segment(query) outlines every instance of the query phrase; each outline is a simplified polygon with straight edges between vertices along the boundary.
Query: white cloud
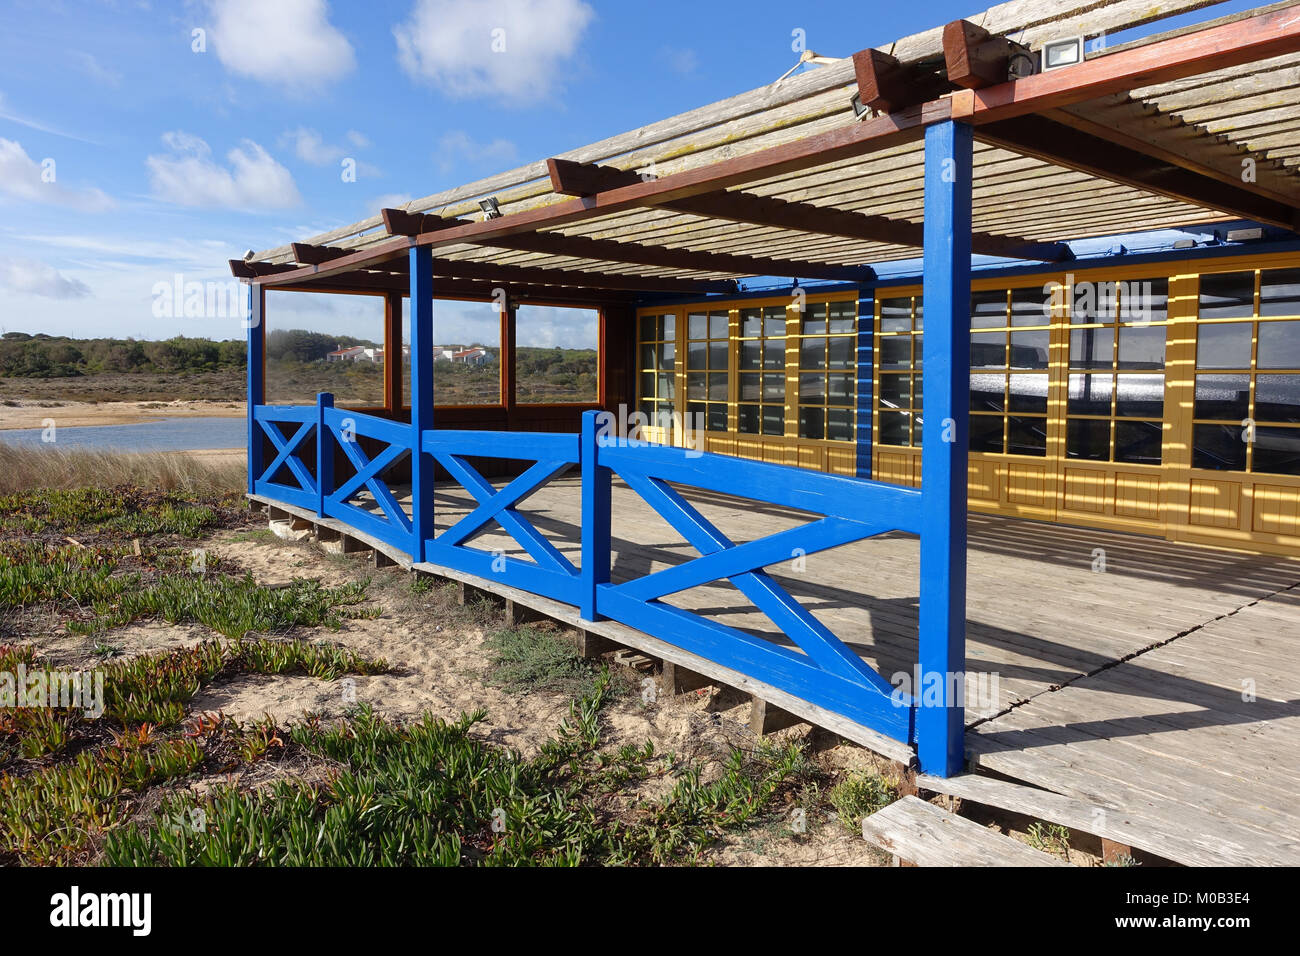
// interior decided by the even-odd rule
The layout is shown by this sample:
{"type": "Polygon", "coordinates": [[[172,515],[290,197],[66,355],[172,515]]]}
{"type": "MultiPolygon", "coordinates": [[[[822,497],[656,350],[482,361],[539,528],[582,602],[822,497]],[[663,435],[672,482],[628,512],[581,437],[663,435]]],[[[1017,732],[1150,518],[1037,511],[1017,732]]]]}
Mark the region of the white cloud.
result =
{"type": "Polygon", "coordinates": [[[91,289],[80,280],[68,278],[47,263],[23,258],[0,260],[0,285],[15,294],[26,294],[58,299],[82,298],[90,295],[91,289]]]}
{"type": "Polygon", "coordinates": [[[398,208],[413,200],[415,197],[409,193],[387,193],[373,198],[367,202],[366,207],[368,211],[366,215],[375,215],[380,209],[389,208],[398,208]]]}
{"type": "Polygon", "coordinates": [[[696,73],[699,65],[698,56],[694,50],[689,48],[666,48],[661,51],[661,56],[672,71],[680,75],[688,76],[696,73]]]}
{"type": "Polygon", "coordinates": [[[19,142],[0,137],[0,196],[7,196],[26,201],[73,207],[92,212],[104,211],[115,206],[113,200],[100,190],[95,188],[77,189],[68,188],[61,183],[57,158],[48,157],[38,161],[29,156],[19,142]]]}
{"type": "Polygon", "coordinates": [[[582,0],[417,0],[409,18],[394,28],[399,64],[414,79],[427,80],[455,97],[494,96],[516,97],[520,105],[552,94],[562,83],[563,64],[575,54],[595,11],[582,0]]]}
{"type": "Polygon", "coordinates": [[[488,142],[475,141],[469,134],[462,130],[449,130],[440,137],[435,155],[435,159],[441,172],[445,173],[450,172],[461,160],[476,164],[493,163],[500,165],[509,164],[517,158],[518,152],[516,145],[509,140],[498,138],[488,142]]]}
{"type": "Polygon", "coordinates": [[[77,52],[72,55],[80,62],[83,72],[91,79],[100,85],[115,88],[120,87],[122,80],[122,74],[103,65],[92,54],[84,52],[77,52]]]}
{"type": "Polygon", "coordinates": [[[371,145],[371,141],[362,133],[356,130],[350,130],[346,132],[346,137],[351,144],[358,148],[367,148],[371,145]]]}
{"type": "Polygon", "coordinates": [[[257,143],[246,139],[227,153],[229,168],[212,161],[210,146],[201,138],[179,131],[165,133],[162,138],[169,150],[168,154],[150,155],[146,160],[153,194],[157,198],[180,205],[219,207],[244,210],[282,209],[298,205],[301,199],[291,173],[257,143]]]}
{"type": "Polygon", "coordinates": [[[316,130],[300,127],[294,130],[287,131],[282,138],[282,143],[291,143],[298,158],[313,165],[323,166],[338,162],[346,153],[341,147],[326,144],[316,130]]]}
{"type": "Polygon", "coordinates": [[[344,35],[330,23],[328,5],[322,0],[209,0],[213,21],[210,29],[211,45],[221,63],[232,72],[301,92],[340,78],[355,69],[355,58],[352,46],[344,35]]]}

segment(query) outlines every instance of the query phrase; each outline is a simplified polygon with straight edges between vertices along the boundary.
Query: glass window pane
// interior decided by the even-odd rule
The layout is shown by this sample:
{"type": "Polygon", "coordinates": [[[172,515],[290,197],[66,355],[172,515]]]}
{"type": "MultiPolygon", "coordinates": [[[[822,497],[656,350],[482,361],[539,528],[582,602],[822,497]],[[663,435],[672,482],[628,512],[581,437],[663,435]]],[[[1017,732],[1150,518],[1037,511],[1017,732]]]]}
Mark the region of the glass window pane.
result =
{"type": "Polygon", "coordinates": [[[1197,367],[1209,369],[1220,368],[1244,369],[1250,367],[1253,324],[1249,323],[1230,323],[1226,324],[1199,324],[1198,330],[1197,367]]]}
{"type": "Polygon", "coordinates": [[[687,396],[688,400],[701,400],[706,397],[707,377],[705,373],[692,373],[687,376],[687,396]]]}
{"type": "Polygon", "coordinates": [[[882,444],[907,446],[910,442],[910,414],[906,412],[887,411],[883,410],[879,414],[879,434],[878,439],[882,444]]]}
{"type": "Polygon", "coordinates": [[[708,324],[707,315],[702,313],[688,314],[687,323],[687,330],[688,338],[693,339],[702,339],[707,338],[707,326],[708,324]]]}
{"type": "Polygon", "coordinates": [[[1300,429],[1260,427],[1256,429],[1252,470],[1258,472],[1293,475],[1300,474],[1300,429]]]}
{"type": "Polygon", "coordinates": [[[744,369],[757,369],[761,367],[761,341],[742,341],[740,345],[739,368],[744,369]]]}
{"type": "Polygon", "coordinates": [[[1109,323],[1115,321],[1118,311],[1118,287],[1115,281],[1081,281],[1074,284],[1071,305],[1071,317],[1073,323],[1109,323]]]}
{"type": "Polygon", "coordinates": [[[726,312],[714,312],[709,314],[709,334],[710,338],[719,339],[726,339],[729,335],[729,314],[726,312]]]}
{"type": "Polygon", "coordinates": [[[1006,293],[1003,289],[972,293],[971,320],[971,327],[976,328],[996,328],[1005,327],[1007,323],[1007,314],[1006,293]]]}
{"type": "Polygon", "coordinates": [[[1047,404],[1048,376],[1044,374],[1014,374],[1009,376],[1009,411],[1036,414],[1047,414],[1047,404]]]}
{"type": "Polygon", "coordinates": [[[1167,318],[1168,278],[1154,278],[1119,283],[1119,318],[1121,322],[1164,322],[1167,318]]]}
{"type": "Polygon", "coordinates": [[[1260,279],[1260,316],[1300,316],[1300,268],[1263,270],[1260,279]]]}
{"type": "Polygon", "coordinates": [[[1008,421],[1007,454],[1046,456],[1046,420],[1039,418],[1021,418],[1012,416],[1008,421]]]}
{"type": "Polygon", "coordinates": [[[910,331],[912,326],[911,321],[911,299],[907,297],[899,298],[883,299],[880,304],[880,325],[881,331],[910,331]]]}
{"type": "Polygon", "coordinates": [[[999,453],[1003,452],[1003,418],[999,415],[970,415],[970,450],[974,452],[999,453]]]}
{"type": "Polygon", "coordinates": [[[879,378],[879,401],[882,406],[896,408],[911,408],[910,378],[908,374],[882,374],[879,378]]]}
{"type": "Polygon", "coordinates": [[[643,398],[652,398],[655,394],[655,381],[656,377],[653,372],[643,372],[640,376],[640,393],[643,398]]]}
{"type": "Polygon", "coordinates": [[[1108,369],[1112,367],[1113,360],[1114,327],[1108,328],[1095,328],[1075,329],[1070,332],[1070,364],[1071,368],[1094,369],[1108,369]]]}
{"type": "Polygon", "coordinates": [[[708,347],[709,355],[709,367],[714,370],[720,370],[724,371],[728,369],[728,344],[726,340],[711,343],[708,347]]]}
{"type": "Polygon", "coordinates": [[[889,336],[880,338],[880,368],[908,368],[911,364],[911,345],[910,336],[889,336]]]}
{"type": "Polygon", "coordinates": [[[781,339],[768,339],[763,342],[763,352],[764,368],[785,368],[785,340],[781,339]]]}
{"type": "Polygon", "coordinates": [[[1258,375],[1256,381],[1255,408],[1255,419],[1262,421],[1285,422],[1300,422],[1300,375],[1258,375]]]}
{"type": "Polygon", "coordinates": [[[785,378],[783,374],[764,374],[763,379],[763,401],[784,401],[785,395],[785,378]]]}
{"type": "Polygon", "coordinates": [[[825,403],[826,393],[825,375],[821,374],[804,374],[800,376],[799,391],[799,402],[819,405],[825,403]]]}
{"type": "Polygon", "coordinates": [[[741,335],[745,337],[756,337],[760,335],[762,326],[761,321],[761,312],[757,309],[745,309],[740,311],[741,325],[741,335]]]}
{"type": "Polygon", "coordinates": [[[665,367],[671,368],[674,364],[675,360],[675,344],[672,342],[665,342],[659,346],[659,351],[658,366],[665,367]]]}
{"type": "Polygon", "coordinates": [[[657,364],[656,360],[657,350],[656,346],[651,345],[642,345],[640,351],[640,365],[642,369],[652,369],[656,368],[657,364]]]}
{"type": "Polygon", "coordinates": [[[759,411],[758,406],[750,405],[739,405],[738,410],[738,431],[747,434],[759,434],[759,411]]]}
{"type": "Polygon", "coordinates": [[[811,408],[801,408],[799,415],[799,436],[803,438],[820,439],[824,438],[824,422],[823,409],[816,407],[811,408]]]}
{"type": "Polygon", "coordinates": [[[1246,466],[1246,444],[1242,438],[1242,426],[1237,425],[1195,425],[1193,431],[1193,468],[1224,470],[1244,470],[1246,466]]]}
{"type": "Polygon", "coordinates": [[[786,331],[786,318],[785,309],[778,307],[771,307],[764,310],[763,327],[765,336],[784,336],[786,331]]]}
{"type": "Polygon", "coordinates": [[[659,338],[664,340],[673,339],[675,332],[675,316],[670,314],[661,317],[659,323],[659,338]]]}
{"type": "Polygon", "coordinates": [[[1072,415],[1102,415],[1109,416],[1111,412],[1111,399],[1114,385],[1112,374],[1071,374],[1069,378],[1068,393],[1068,412],[1072,415]]]}
{"type": "Polygon", "coordinates": [[[837,336],[829,339],[828,353],[828,360],[827,364],[829,368],[850,369],[855,366],[856,340],[851,336],[837,336]]]}
{"type": "Polygon", "coordinates": [[[1119,328],[1118,369],[1163,369],[1165,361],[1166,326],[1156,325],[1154,326],[1127,326],[1119,328]]]}
{"type": "Polygon", "coordinates": [[[1205,274],[1200,277],[1199,315],[1202,319],[1248,317],[1254,315],[1254,298],[1255,276],[1253,271],[1219,274],[1205,274]]]}
{"type": "Polygon", "coordinates": [[[643,341],[652,340],[656,338],[656,328],[657,326],[656,317],[652,316],[642,316],[639,321],[639,338],[643,341]]]}
{"type": "Polygon", "coordinates": [[[726,404],[710,403],[708,409],[707,429],[711,431],[726,431],[728,427],[728,412],[726,404]]]}
{"type": "Polygon", "coordinates": [[[1005,374],[985,374],[973,373],[970,377],[970,411],[1004,411],[1006,378],[1005,374]]]}
{"type": "Polygon", "coordinates": [[[800,366],[804,369],[822,369],[826,367],[827,344],[826,338],[809,338],[801,341],[800,348],[800,366]]]}
{"type": "Polygon", "coordinates": [[[852,441],[854,437],[853,432],[853,409],[831,408],[826,411],[826,439],[841,441],[852,441]]]}
{"type": "Polygon", "coordinates": [[[1069,420],[1067,424],[1067,457],[1079,459],[1106,461],[1110,459],[1109,441],[1110,437],[1110,422],[1094,420],[1069,420]]]}
{"type": "Polygon", "coordinates": [[[707,356],[707,344],[703,342],[689,342],[687,346],[687,368],[693,370],[706,368],[707,356]]]}
{"type": "Polygon", "coordinates": [[[760,387],[760,376],[752,374],[747,374],[739,376],[739,399],[742,401],[757,401],[761,398],[760,387]]]}
{"type": "Polygon", "coordinates": [[[971,334],[971,369],[1002,369],[1006,367],[1006,333],[981,333],[977,332],[971,334]]]}
{"type": "Polygon", "coordinates": [[[1213,375],[1197,374],[1195,384],[1194,417],[1198,419],[1226,419],[1236,421],[1244,420],[1249,415],[1249,391],[1250,379],[1248,375],[1213,375]]]}
{"type": "Polygon", "coordinates": [[[858,305],[857,301],[843,301],[830,303],[828,308],[829,318],[829,332],[834,333],[852,333],[856,331],[856,325],[858,305]]]}
{"type": "Polygon", "coordinates": [[[913,352],[914,367],[919,368],[923,365],[923,340],[924,336],[920,333],[913,336],[914,341],[913,352]]]}
{"type": "Polygon", "coordinates": [[[764,435],[784,435],[784,409],[781,405],[771,406],[764,405],[762,409],[762,431],[764,435]]]}
{"type": "Polygon", "coordinates": [[[1121,462],[1157,465],[1161,463],[1162,424],[1157,421],[1117,421],[1115,429],[1115,442],[1114,461],[1121,462]]]}
{"type": "Polygon", "coordinates": [[[658,380],[657,397],[662,400],[665,399],[672,400],[675,396],[675,376],[670,373],[659,373],[658,380]]]}
{"type": "Polygon", "coordinates": [[[1122,374],[1116,378],[1116,416],[1128,417],[1158,418],[1163,416],[1163,404],[1165,384],[1163,374],[1122,374]]]}
{"type": "Polygon", "coordinates": [[[1014,331],[1010,333],[1010,368],[1044,369],[1048,368],[1049,340],[1049,330],[1027,332],[1023,331],[1014,331]]]}
{"type": "Polygon", "coordinates": [[[840,374],[828,374],[828,404],[835,405],[851,405],[854,401],[854,380],[852,375],[840,373],[840,374]]]}
{"type": "Polygon", "coordinates": [[[728,398],[728,376],[724,373],[711,373],[708,377],[708,398],[712,401],[720,401],[725,402],[728,398]]]}
{"type": "Polygon", "coordinates": [[[1257,367],[1271,369],[1300,369],[1300,321],[1261,322],[1258,327],[1258,340],[1257,367]]]}
{"type": "Polygon", "coordinates": [[[1051,321],[1051,297],[1043,293],[1042,286],[1032,288],[1011,290],[1011,325],[1016,326],[1036,326],[1049,325],[1051,321]]]}
{"type": "Polygon", "coordinates": [[[809,312],[800,318],[800,329],[802,335],[826,334],[827,325],[823,305],[809,307],[809,312]]]}

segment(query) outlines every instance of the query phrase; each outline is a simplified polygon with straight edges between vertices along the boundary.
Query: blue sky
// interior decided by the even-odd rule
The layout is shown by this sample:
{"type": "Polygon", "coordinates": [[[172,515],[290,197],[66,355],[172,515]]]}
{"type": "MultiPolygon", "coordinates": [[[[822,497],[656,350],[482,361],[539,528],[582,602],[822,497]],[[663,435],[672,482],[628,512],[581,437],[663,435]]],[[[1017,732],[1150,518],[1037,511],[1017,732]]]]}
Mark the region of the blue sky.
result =
{"type": "MultiPolygon", "coordinates": [[[[803,30],[809,49],[838,57],[975,12],[980,0],[900,3],[661,0],[653,4],[607,0],[177,0],[169,3],[128,0],[0,0],[0,330],[157,338],[178,334],[239,337],[238,320],[158,317],[154,305],[158,282],[228,280],[227,259],[352,222],[389,205],[477,179],[766,84],[795,65],[792,31],[803,30]],[[345,182],[345,162],[357,175],[345,182]]],[[[343,332],[371,314],[342,306],[315,324],[343,332]]],[[[572,337],[562,328],[552,336],[563,345],[572,337]]]]}

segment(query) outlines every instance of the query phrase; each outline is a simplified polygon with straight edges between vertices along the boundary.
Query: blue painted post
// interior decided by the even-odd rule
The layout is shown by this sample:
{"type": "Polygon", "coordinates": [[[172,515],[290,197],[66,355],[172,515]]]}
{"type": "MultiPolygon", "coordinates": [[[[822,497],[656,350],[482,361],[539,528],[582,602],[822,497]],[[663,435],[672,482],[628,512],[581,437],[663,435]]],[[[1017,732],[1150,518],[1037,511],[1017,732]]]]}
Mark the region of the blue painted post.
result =
{"type": "Polygon", "coordinates": [[[949,121],[927,127],[925,139],[924,260],[923,296],[926,314],[924,356],[922,512],[920,554],[919,666],[922,686],[916,687],[918,756],[922,771],[944,777],[960,772],[964,765],[964,701],[959,694],[965,667],[965,630],[970,270],[972,171],[972,130],[970,125],[949,121]]]}
{"type": "Polygon", "coordinates": [[[583,412],[579,450],[581,470],[582,513],[581,518],[581,598],[580,615],[582,619],[593,622],[597,620],[597,592],[600,585],[609,583],[611,558],[611,508],[612,474],[610,469],[599,464],[598,429],[599,416],[606,414],[596,410],[583,412]]]}
{"type": "Polygon", "coordinates": [[[426,554],[425,541],[434,535],[434,464],[432,458],[424,453],[422,447],[422,433],[434,427],[433,338],[433,296],[432,249],[426,245],[409,249],[410,281],[411,423],[412,530],[413,534],[412,557],[415,562],[424,562],[426,554]]]}
{"type": "Polygon", "coordinates": [[[255,482],[260,478],[265,467],[264,456],[264,441],[260,427],[255,418],[256,407],[265,402],[264,361],[265,333],[264,326],[265,294],[262,285],[251,283],[246,283],[248,298],[248,312],[245,322],[247,329],[246,370],[247,440],[248,494],[255,493],[255,482]]]}
{"type": "Polygon", "coordinates": [[[325,409],[332,409],[334,405],[334,397],[332,393],[318,393],[316,426],[317,448],[316,474],[317,482],[317,513],[319,517],[325,517],[325,497],[334,490],[334,447],[330,432],[325,421],[325,409]]]}
{"type": "Polygon", "coordinates": [[[856,387],[856,415],[857,419],[855,439],[856,459],[856,476],[860,478],[870,478],[872,473],[872,450],[873,440],[872,421],[873,387],[874,299],[874,290],[866,286],[858,289],[856,359],[857,364],[856,387]]]}

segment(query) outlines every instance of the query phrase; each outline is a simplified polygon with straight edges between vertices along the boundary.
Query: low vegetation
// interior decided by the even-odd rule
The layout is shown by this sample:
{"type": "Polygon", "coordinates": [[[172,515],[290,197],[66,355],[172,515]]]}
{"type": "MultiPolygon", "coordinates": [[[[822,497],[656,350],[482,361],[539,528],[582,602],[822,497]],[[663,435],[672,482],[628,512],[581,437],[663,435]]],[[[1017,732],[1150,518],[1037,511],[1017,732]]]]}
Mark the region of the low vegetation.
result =
{"type": "Polygon", "coordinates": [[[224,500],[245,486],[246,475],[243,463],[214,464],[190,455],[171,453],[128,453],[4,445],[0,431],[0,453],[4,457],[0,471],[0,496],[29,494],[34,507],[41,507],[38,499],[52,492],[75,492],[88,498],[112,495],[120,488],[144,489],[150,494],[179,493],[189,500],[204,502],[224,500]]]}

